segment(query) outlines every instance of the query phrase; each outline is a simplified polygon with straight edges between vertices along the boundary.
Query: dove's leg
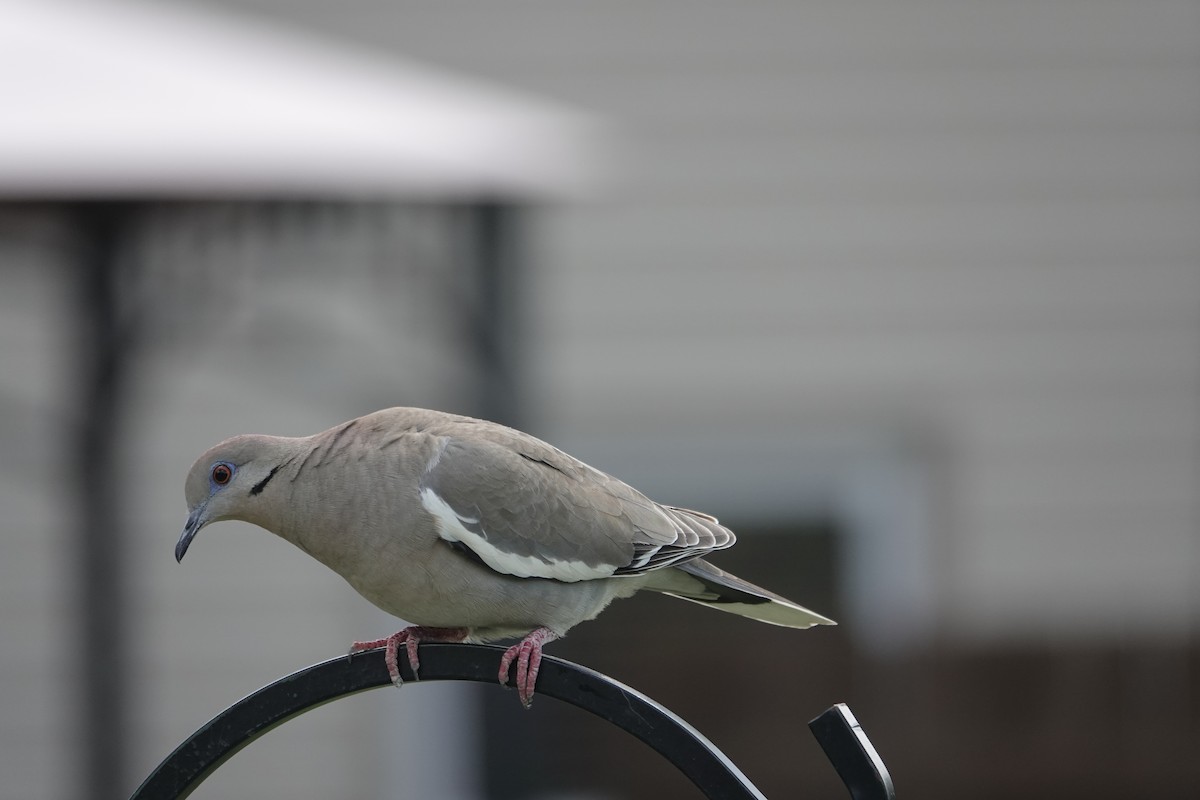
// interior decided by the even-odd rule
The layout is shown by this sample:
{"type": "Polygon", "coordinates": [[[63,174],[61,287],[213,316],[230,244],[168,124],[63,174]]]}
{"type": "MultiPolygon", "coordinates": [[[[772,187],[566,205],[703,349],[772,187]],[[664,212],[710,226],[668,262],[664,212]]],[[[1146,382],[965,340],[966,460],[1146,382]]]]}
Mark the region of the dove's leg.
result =
{"type": "Polygon", "coordinates": [[[499,683],[507,686],[510,668],[515,658],[517,666],[515,685],[518,691],[520,701],[527,709],[531,704],[541,659],[543,643],[557,639],[559,635],[545,627],[539,627],[527,635],[522,641],[506,650],[501,660],[499,671],[499,683]]]}
{"type": "Polygon", "coordinates": [[[350,650],[350,655],[380,647],[385,647],[385,662],[391,679],[394,685],[398,686],[402,685],[398,661],[398,651],[401,644],[405,644],[408,660],[414,675],[418,676],[420,666],[417,648],[420,641],[462,642],[469,632],[466,628],[436,628],[417,626],[410,626],[386,638],[353,643],[350,650]]]}

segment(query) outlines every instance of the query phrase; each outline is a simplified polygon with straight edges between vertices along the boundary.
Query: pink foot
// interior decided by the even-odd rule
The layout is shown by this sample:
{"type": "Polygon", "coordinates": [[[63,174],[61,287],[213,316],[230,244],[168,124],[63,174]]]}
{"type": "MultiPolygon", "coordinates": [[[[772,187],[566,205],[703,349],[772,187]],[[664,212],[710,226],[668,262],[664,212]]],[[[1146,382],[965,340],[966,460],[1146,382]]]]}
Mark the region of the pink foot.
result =
{"type": "Polygon", "coordinates": [[[507,685],[511,666],[515,658],[517,666],[515,684],[521,702],[527,709],[531,706],[541,659],[543,643],[557,639],[558,635],[546,627],[539,627],[527,635],[522,641],[506,650],[502,657],[499,670],[499,681],[501,685],[507,685]]]}
{"type": "Polygon", "coordinates": [[[350,648],[349,655],[380,647],[385,647],[385,661],[392,683],[398,687],[403,683],[399,670],[398,651],[401,644],[405,645],[408,660],[414,676],[419,679],[419,669],[418,644],[423,641],[461,642],[468,635],[467,628],[436,628],[417,626],[411,626],[383,639],[358,642],[354,642],[350,648]]]}

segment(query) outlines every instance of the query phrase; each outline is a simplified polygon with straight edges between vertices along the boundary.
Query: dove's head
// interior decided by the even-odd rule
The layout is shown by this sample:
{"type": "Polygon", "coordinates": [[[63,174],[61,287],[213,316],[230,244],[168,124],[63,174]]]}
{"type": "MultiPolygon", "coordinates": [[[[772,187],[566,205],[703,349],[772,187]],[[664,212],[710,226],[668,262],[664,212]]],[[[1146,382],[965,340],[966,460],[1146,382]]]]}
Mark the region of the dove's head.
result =
{"type": "Polygon", "coordinates": [[[253,435],[242,435],[225,440],[204,453],[191,467],[185,483],[185,492],[189,515],[175,551],[177,560],[181,560],[195,535],[209,523],[223,520],[238,519],[254,521],[256,508],[263,502],[263,492],[289,455],[288,440],[277,437],[253,435]]]}

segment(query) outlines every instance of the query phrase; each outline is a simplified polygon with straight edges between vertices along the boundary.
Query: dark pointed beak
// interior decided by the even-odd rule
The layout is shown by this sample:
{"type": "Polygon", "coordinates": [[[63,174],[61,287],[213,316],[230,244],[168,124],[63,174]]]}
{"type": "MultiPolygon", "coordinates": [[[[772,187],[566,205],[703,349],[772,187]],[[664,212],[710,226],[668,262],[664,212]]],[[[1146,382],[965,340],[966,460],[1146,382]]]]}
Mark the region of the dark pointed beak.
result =
{"type": "Polygon", "coordinates": [[[206,522],[205,517],[206,503],[199,506],[191,512],[187,520],[181,536],[175,548],[175,554],[177,562],[181,562],[193,539],[206,522]]]}

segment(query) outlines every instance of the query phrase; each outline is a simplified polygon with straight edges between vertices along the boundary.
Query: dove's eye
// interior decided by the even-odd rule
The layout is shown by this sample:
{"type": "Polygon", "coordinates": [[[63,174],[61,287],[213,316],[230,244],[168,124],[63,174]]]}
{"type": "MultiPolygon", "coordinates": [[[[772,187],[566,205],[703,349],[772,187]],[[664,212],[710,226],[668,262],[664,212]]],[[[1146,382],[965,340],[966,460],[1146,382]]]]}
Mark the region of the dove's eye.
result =
{"type": "Polygon", "coordinates": [[[230,465],[222,462],[212,466],[210,475],[212,482],[217,486],[224,486],[229,483],[233,475],[233,470],[230,465]]]}

